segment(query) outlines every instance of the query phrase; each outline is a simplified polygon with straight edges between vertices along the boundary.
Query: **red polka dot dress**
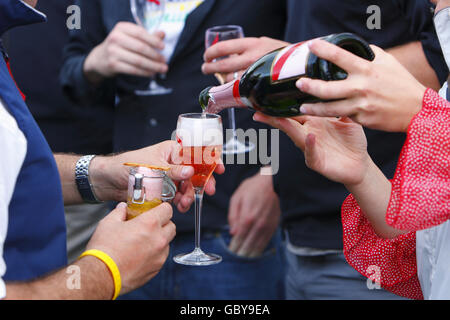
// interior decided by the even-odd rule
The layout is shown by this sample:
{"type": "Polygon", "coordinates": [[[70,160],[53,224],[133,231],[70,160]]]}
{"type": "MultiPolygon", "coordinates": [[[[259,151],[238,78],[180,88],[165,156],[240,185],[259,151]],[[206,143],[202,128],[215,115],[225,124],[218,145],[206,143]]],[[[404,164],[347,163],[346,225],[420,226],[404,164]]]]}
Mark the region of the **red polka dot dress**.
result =
{"type": "Polygon", "coordinates": [[[425,93],[421,112],[415,116],[409,127],[407,139],[400,155],[395,175],[392,181],[392,192],[386,215],[386,221],[391,227],[410,231],[394,239],[379,238],[352,195],[345,200],[342,207],[342,216],[344,239],[344,253],[349,264],[353,266],[357,271],[376,282],[380,283],[382,287],[398,295],[413,299],[424,299],[417,272],[416,249],[416,231],[433,227],[450,220],[450,103],[441,98],[435,91],[428,89],[425,93]]]}

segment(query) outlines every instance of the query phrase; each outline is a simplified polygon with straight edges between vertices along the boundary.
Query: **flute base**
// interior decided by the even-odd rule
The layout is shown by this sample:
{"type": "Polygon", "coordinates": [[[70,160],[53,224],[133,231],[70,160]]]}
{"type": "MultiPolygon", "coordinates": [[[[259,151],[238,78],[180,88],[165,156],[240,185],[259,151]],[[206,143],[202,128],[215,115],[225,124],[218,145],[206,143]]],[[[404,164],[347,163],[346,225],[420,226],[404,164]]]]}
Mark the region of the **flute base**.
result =
{"type": "Polygon", "coordinates": [[[214,254],[210,254],[204,253],[201,249],[197,248],[190,253],[186,254],[179,254],[173,258],[174,262],[185,265],[194,266],[205,266],[217,264],[222,261],[222,257],[218,255],[214,254]]]}
{"type": "Polygon", "coordinates": [[[250,142],[246,142],[244,143],[232,138],[225,144],[224,144],[222,153],[225,154],[238,154],[247,153],[251,151],[255,148],[254,144],[250,142]]]}
{"type": "Polygon", "coordinates": [[[144,90],[135,90],[135,94],[139,96],[143,96],[162,95],[166,95],[172,93],[173,90],[171,88],[167,88],[160,85],[154,80],[151,80],[148,89],[144,90]]]}

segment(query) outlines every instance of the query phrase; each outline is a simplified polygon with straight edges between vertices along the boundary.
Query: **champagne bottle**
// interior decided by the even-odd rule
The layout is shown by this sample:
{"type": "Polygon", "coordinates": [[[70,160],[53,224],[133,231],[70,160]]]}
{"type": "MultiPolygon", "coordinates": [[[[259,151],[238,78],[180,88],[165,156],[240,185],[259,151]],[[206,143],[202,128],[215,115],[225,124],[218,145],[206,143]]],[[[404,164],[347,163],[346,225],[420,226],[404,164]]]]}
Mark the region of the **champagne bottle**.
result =
{"type": "MultiPolygon", "coordinates": [[[[278,49],[263,56],[248,68],[240,80],[236,80],[217,87],[208,87],[201,92],[199,101],[205,113],[218,113],[224,109],[234,107],[247,107],[254,110],[259,111],[271,116],[284,117],[289,117],[301,115],[299,108],[304,103],[312,103],[320,101],[318,98],[300,91],[295,84],[299,78],[304,77],[329,81],[346,79],[348,74],[343,70],[334,64],[324,60],[311,53],[306,42],[302,42],[278,49]]],[[[321,38],[370,61],[376,57],[367,42],[352,33],[340,33],[321,38]]]]}

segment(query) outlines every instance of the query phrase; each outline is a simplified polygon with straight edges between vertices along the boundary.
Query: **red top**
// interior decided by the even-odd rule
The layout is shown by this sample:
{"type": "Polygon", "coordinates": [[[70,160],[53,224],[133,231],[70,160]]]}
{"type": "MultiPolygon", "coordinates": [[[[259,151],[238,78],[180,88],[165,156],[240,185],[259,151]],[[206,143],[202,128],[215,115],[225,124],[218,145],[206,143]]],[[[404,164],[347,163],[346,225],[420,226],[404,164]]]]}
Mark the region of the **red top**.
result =
{"type": "Polygon", "coordinates": [[[384,239],[377,236],[369,222],[365,217],[352,195],[345,200],[342,207],[342,216],[344,239],[344,253],[349,264],[363,275],[380,282],[382,287],[398,295],[413,299],[423,299],[422,293],[417,273],[416,252],[416,231],[436,226],[450,219],[450,185],[449,181],[450,171],[450,103],[441,98],[435,91],[428,89],[425,93],[421,112],[414,117],[408,129],[408,136],[400,156],[395,175],[392,181],[392,188],[391,197],[386,215],[386,220],[389,225],[398,229],[411,231],[394,239],[384,239]]]}
{"type": "Polygon", "coordinates": [[[26,98],[26,97],[20,89],[14,79],[11,69],[9,59],[6,57],[4,57],[4,59],[6,63],[7,67],[11,77],[14,81],[19,92],[22,97],[22,98],[25,102],[26,98]]]}

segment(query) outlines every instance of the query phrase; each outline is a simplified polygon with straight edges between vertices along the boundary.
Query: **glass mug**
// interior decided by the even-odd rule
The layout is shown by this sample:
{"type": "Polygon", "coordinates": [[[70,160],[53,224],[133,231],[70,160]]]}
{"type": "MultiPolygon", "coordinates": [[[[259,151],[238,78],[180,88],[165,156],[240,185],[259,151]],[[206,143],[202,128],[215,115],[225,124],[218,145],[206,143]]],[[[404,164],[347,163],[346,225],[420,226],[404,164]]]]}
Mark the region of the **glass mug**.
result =
{"type": "Polygon", "coordinates": [[[172,200],[175,196],[176,192],[176,187],[173,181],[167,176],[166,172],[162,170],[152,169],[145,167],[131,167],[130,169],[128,183],[127,208],[127,220],[130,220],[145,212],[154,208],[164,202],[172,200]]]}

